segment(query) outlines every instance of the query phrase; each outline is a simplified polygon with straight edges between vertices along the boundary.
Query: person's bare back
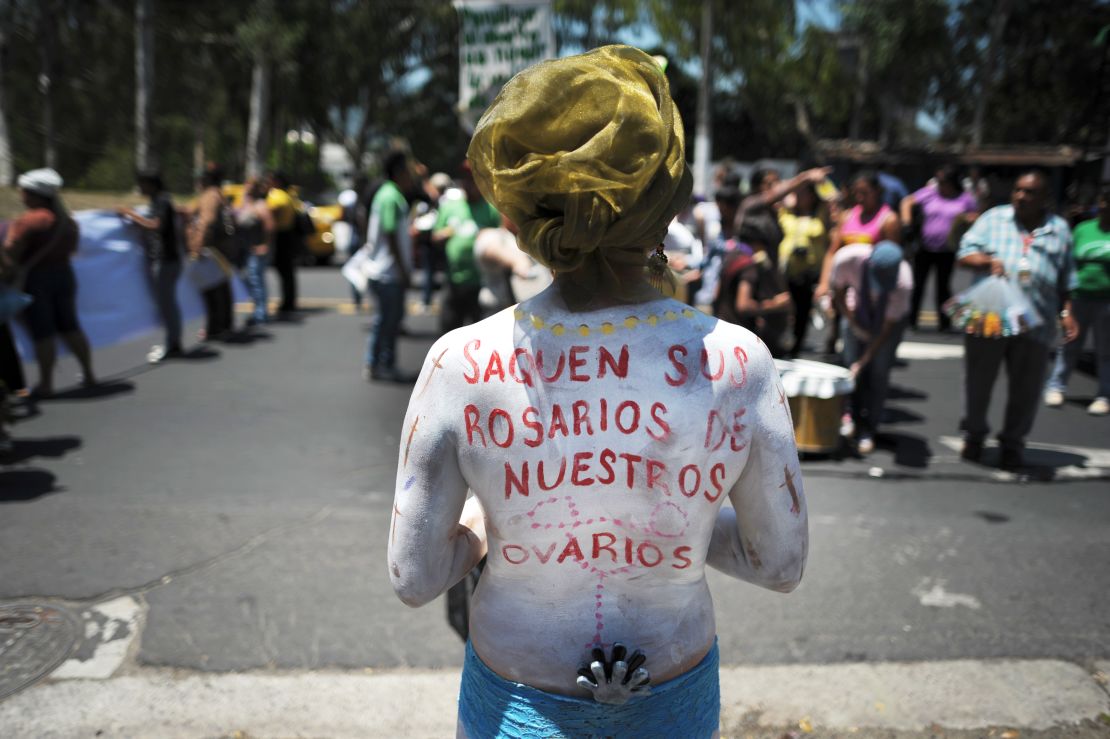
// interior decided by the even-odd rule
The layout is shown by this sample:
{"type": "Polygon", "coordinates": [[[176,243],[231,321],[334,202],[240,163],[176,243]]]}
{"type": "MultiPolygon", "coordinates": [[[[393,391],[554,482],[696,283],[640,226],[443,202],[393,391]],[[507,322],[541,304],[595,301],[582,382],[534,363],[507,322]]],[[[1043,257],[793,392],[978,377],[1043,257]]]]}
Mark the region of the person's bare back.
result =
{"type": "Polygon", "coordinates": [[[488,558],[470,614],[471,640],[478,656],[501,677],[559,694],[589,696],[577,683],[577,672],[597,646],[608,652],[616,642],[644,652],[653,684],[658,684],[692,669],[712,647],[715,636],[713,606],[704,576],[705,564],[766,587],[790,591],[800,578],[805,556],[807,523],[789,410],[767,349],[750,333],[667,299],[582,313],[569,312],[554,287],[515,308],[446,335],[435,344],[418,380],[403,430],[389,559],[394,586],[404,601],[417,606],[440,594],[470,569],[488,544],[488,558]],[[473,490],[486,516],[466,531],[463,506],[467,488],[473,490]],[[740,527],[730,509],[720,510],[727,496],[739,513],[740,527]]]}

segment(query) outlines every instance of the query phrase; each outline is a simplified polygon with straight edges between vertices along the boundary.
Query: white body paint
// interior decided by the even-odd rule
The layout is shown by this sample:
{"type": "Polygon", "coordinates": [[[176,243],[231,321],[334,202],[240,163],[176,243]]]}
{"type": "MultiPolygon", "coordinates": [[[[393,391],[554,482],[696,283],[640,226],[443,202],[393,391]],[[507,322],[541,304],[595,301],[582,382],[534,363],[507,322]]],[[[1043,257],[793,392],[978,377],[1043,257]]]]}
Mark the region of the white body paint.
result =
{"type": "Polygon", "coordinates": [[[805,503],[789,411],[770,354],[751,333],[666,299],[579,313],[567,311],[554,286],[519,306],[444,336],[433,347],[416,384],[402,431],[389,564],[395,592],[410,606],[426,604],[459,580],[485,552],[488,533],[488,561],[471,608],[471,639],[482,660],[501,676],[552,692],[589,697],[576,683],[576,671],[595,645],[618,642],[644,651],[654,685],[693,668],[712,646],[715,633],[713,605],[704,576],[706,563],[743,580],[776,590],[791,591],[802,575],[808,540],[805,503]],[[473,502],[464,507],[468,488],[473,491],[486,517],[473,502]]]}

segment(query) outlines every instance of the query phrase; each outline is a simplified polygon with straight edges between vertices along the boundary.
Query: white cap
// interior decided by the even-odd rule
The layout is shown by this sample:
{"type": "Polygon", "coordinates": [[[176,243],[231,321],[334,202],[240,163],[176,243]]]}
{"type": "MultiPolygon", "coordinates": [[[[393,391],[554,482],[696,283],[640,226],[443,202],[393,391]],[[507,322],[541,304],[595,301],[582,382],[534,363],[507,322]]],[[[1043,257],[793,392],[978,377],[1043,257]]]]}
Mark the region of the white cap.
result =
{"type": "Polygon", "coordinates": [[[19,188],[49,198],[55,197],[63,184],[63,180],[57,171],[51,168],[41,168],[26,172],[18,177],[17,183],[19,188]]]}
{"type": "Polygon", "coordinates": [[[443,172],[437,172],[429,178],[430,184],[442,193],[452,186],[452,180],[450,176],[443,172]]]}

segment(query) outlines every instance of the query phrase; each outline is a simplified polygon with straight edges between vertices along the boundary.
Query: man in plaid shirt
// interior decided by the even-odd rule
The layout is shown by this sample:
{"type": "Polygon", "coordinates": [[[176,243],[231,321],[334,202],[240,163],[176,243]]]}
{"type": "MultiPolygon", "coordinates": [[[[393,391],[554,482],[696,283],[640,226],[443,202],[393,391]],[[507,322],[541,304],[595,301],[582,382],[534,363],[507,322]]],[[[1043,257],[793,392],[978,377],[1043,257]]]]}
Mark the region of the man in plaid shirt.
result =
{"type": "Polygon", "coordinates": [[[990,430],[986,420],[993,387],[1001,366],[1005,362],[1008,380],[1008,394],[1003,427],[998,437],[1001,448],[1000,468],[1015,471],[1023,466],[1024,441],[1033,424],[1043,389],[1050,350],[1056,341],[1057,316],[1067,342],[1074,339],[1078,331],[1070,312],[1069,292],[1075,281],[1070,230],[1063,219],[1047,211],[1047,180],[1041,171],[1028,171],[1017,178],[1010,204],[996,207],[981,215],[963,237],[956,257],[959,265],[979,272],[978,280],[990,275],[1006,276],[1021,287],[1045,322],[1041,327],[1020,336],[997,338],[965,336],[964,445],[961,456],[975,462],[981,458],[984,439],[990,430]]]}

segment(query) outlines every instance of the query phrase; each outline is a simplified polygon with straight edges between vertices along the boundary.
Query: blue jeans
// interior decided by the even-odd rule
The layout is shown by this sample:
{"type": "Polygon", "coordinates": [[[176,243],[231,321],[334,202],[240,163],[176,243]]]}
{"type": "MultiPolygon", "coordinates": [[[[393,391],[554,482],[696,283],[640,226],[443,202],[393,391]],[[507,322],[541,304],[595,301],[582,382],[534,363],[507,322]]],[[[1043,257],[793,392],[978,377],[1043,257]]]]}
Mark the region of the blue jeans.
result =
{"type": "Polygon", "coordinates": [[[398,283],[369,280],[369,288],[376,302],[376,307],[368,342],[365,364],[373,369],[391,369],[395,367],[397,338],[404,312],[404,287],[398,283]]]}
{"type": "MultiPolygon", "coordinates": [[[[896,349],[902,338],[905,322],[901,322],[894,330],[883,345],[878,350],[869,364],[862,368],[856,379],[856,385],[850,400],[851,413],[857,429],[857,434],[873,435],[881,422],[889,387],[889,378],[895,359],[896,349]]],[[[850,366],[867,350],[868,343],[859,339],[852,331],[846,319],[842,319],[841,334],[844,340],[844,362],[850,366]]]]}
{"type": "Polygon", "coordinates": [[[1051,390],[1065,391],[1069,377],[1074,368],[1081,353],[1088,333],[1093,332],[1094,338],[1098,384],[1097,396],[1110,398],[1110,299],[1086,299],[1078,296],[1072,299],[1071,309],[1079,330],[1078,338],[1057,349],[1053,371],[1047,387],[1051,390]]]}
{"type": "Polygon", "coordinates": [[[246,281],[249,294],[254,304],[252,319],[255,323],[263,323],[267,321],[268,307],[268,297],[266,281],[266,273],[269,263],[269,255],[257,255],[252,253],[247,257],[246,268],[246,281]]]}

